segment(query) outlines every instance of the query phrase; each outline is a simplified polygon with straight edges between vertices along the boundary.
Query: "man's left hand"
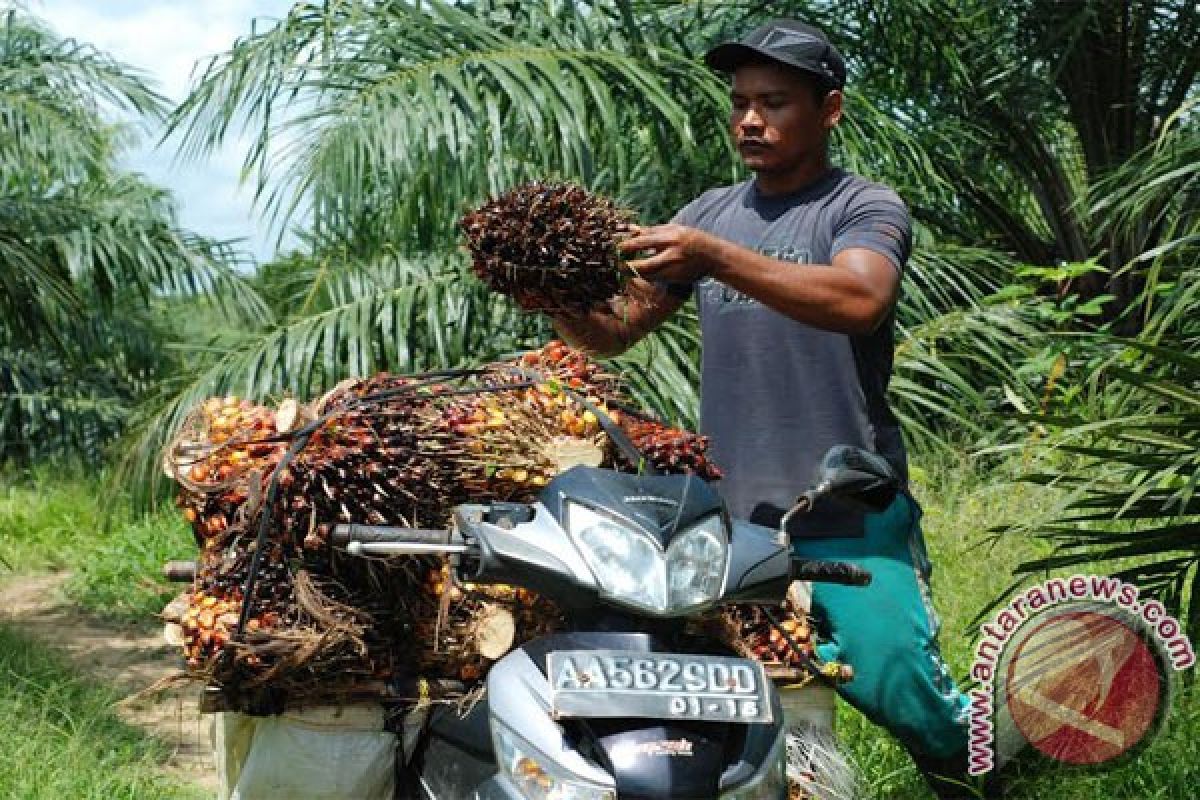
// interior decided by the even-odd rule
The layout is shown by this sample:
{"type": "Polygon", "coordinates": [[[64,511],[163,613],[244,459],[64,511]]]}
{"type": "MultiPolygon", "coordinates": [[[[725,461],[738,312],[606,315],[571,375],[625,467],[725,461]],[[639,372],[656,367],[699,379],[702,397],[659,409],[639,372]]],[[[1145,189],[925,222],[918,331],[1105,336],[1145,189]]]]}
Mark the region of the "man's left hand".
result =
{"type": "Polygon", "coordinates": [[[677,283],[690,284],[707,275],[711,268],[707,257],[709,234],[697,229],[677,224],[666,224],[644,228],[635,226],[631,228],[634,234],[617,245],[622,253],[652,251],[652,255],[626,262],[628,266],[644,278],[677,283]]]}

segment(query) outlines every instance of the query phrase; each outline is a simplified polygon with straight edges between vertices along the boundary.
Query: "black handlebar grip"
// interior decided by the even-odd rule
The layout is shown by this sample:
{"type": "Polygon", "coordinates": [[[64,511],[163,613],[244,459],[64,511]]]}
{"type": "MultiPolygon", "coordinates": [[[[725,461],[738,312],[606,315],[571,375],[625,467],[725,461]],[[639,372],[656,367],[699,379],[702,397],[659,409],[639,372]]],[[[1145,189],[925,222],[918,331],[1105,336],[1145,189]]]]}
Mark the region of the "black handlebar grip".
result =
{"type": "Polygon", "coordinates": [[[163,564],[163,575],[168,581],[182,583],[194,581],[197,570],[197,564],[193,561],[169,561],[163,564]]]}
{"type": "Polygon", "coordinates": [[[330,538],[332,545],[345,545],[352,541],[363,543],[407,543],[430,544],[451,544],[451,532],[445,529],[434,530],[387,526],[376,526],[352,524],[338,524],[334,529],[330,538]]]}
{"type": "Polygon", "coordinates": [[[870,572],[848,562],[817,560],[797,559],[792,561],[792,569],[791,573],[793,579],[856,586],[865,586],[871,584],[872,576],[870,572]]]}

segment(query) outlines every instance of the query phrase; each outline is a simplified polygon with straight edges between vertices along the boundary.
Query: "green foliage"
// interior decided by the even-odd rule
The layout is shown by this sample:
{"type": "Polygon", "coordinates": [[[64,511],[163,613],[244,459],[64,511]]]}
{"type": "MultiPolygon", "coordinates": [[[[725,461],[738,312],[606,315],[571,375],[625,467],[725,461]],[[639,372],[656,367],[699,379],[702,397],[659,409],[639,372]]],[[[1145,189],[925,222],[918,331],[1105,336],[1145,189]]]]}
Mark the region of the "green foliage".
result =
{"type": "MultiPolygon", "coordinates": [[[[1016,482],[1029,468],[1030,453],[1014,450],[990,465],[960,454],[937,453],[918,457],[912,464],[913,489],[923,508],[922,526],[933,567],[933,601],[942,623],[940,646],[954,676],[962,678],[969,670],[977,637],[979,608],[993,598],[1011,599],[1012,572],[1019,564],[1052,555],[1055,544],[1050,541],[1020,535],[996,541],[985,530],[994,521],[1045,517],[1055,512],[1069,492],[1064,488],[1016,482]]],[[[1191,754],[1200,731],[1200,692],[1180,688],[1160,736],[1133,760],[1089,770],[1057,765],[1026,768],[1009,777],[1006,797],[1015,800],[1041,800],[1050,796],[1083,800],[1102,797],[1171,798],[1188,797],[1199,767],[1191,754]]],[[[845,704],[839,704],[837,727],[840,742],[865,776],[864,800],[917,800],[931,797],[911,761],[896,740],[845,704]]],[[[1063,567],[1050,574],[1074,574],[1080,567],[1063,567]]]]}
{"type": "MultiPolygon", "coordinates": [[[[239,40],[229,52],[214,58],[172,120],[186,154],[204,153],[224,141],[240,123],[255,138],[244,162],[271,210],[285,221],[300,207],[313,216],[312,232],[322,241],[348,241],[375,253],[381,241],[409,249],[425,250],[454,243],[456,221],[465,209],[523,180],[563,176],[595,189],[621,189],[646,170],[687,175],[694,165],[700,134],[713,132],[715,118],[694,128],[695,108],[716,108],[725,102],[720,81],[662,42],[666,28],[652,11],[632,18],[629,3],[381,2],[354,0],[347,2],[296,5],[279,24],[239,40]],[[291,141],[281,152],[272,149],[282,137],[291,141]]],[[[677,201],[683,187],[671,187],[677,201]]]]}
{"type": "Polygon", "coordinates": [[[0,460],[21,460],[67,452],[96,458],[118,431],[142,393],[172,366],[161,346],[162,333],[150,309],[164,295],[206,297],[233,319],[261,319],[264,309],[231,267],[235,257],[229,248],[182,231],[175,224],[173,204],[167,194],[116,168],[116,159],[130,135],[110,118],[128,113],[154,119],[163,113],[164,101],[139,74],[85,44],[58,38],[23,11],[4,9],[0,18],[0,243],[0,417],[0,460]]]}
{"type": "Polygon", "coordinates": [[[1187,630],[1194,641],[1200,632],[1200,584],[1195,579],[1200,557],[1200,496],[1196,493],[1200,467],[1200,359],[1184,351],[1132,341],[1115,341],[1112,346],[1120,348],[1097,381],[1107,401],[1084,407],[1079,415],[1057,416],[1052,413],[1033,416],[1033,421],[1048,432],[1038,447],[1070,456],[1063,469],[1028,474],[1024,479],[1060,488],[1067,493],[1064,502],[1050,513],[1008,526],[1004,532],[1030,534],[1054,543],[1054,553],[1018,565],[1019,575],[1074,565],[1113,562],[1120,567],[1114,574],[1161,598],[1174,616],[1190,609],[1187,630]]]}
{"type": "MultiPolygon", "coordinates": [[[[935,206],[917,210],[924,221],[952,234],[975,230],[1025,261],[1038,264],[1083,260],[1104,251],[1105,264],[1115,270],[1144,248],[1090,215],[1088,196],[1094,187],[1155,139],[1158,124],[1184,107],[1197,81],[1200,16],[1188,0],[1158,0],[1141,3],[971,0],[959,3],[900,0],[884,3],[862,1],[812,4],[817,18],[841,35],[844,47],[861,69],[858,80],[892,117],[910,121],[910,129],[927,147],[937,180],[955,188],[935,206]]],[[[1131,301],[1137,286],[1120,287],[1131,301]]],[[[1088,285],[1103,289],[1104,280],[1088,285]]]]}
{"type": "Polygon", "coordinates": [[[120,698],[111,690],[80,680],[56,654],[6,626],[0,626],[0,720],[0,748],[6,756],[0,760],[0,795],[25,800],[56,800],[69,797],[79,800],[181,800],[201,797],[200,793],[168,778],[159,767],[166,755],[165,746],[117,719],[111,705],[120,698]]]}
{"type": "MultiPolygon", "coordinates": [[[[1103,564],[1161,598],[1173,614],[1183,619],[1193,642],[1200,633],[1200,504],[1195,493],[1200,467],[1200,360],[1196,355],[1200,337],[1200,271],[1195,267],[1200,224],[1195,202],[1197,174],[1193,162],[1200,146],[1200,132],[1192,119],[1170,119],[1158,139],[1097,188],[1093,208],[1106,212],[1107,225],[1147,248],[1123,268],[1128,272],[1140,267],[1145,286],[1137,307],[1142,310],[1139,339],[1122,339],[1103,334],[1056,337],[1043,352],[1058,359],[1058,380],[1047,392],[1040,412],[1028,415],[1034,428],[1030,457],[1052,468],[1030,471],[1027,481],[1052,485],[1068,492],[1061,506],[1004,528],[1005,533],[1031,535],[1054,544],[1054,553],[1019,564],[1018,574],[1081,564],[1103,564]]],[[[1058,329],[1070,329],[1084,307],[1043,303],[1058,329]]],[[[1087,269],[1087,264],[1062,269],[1087,269]]]]}
{"type": "MultiPolygon", "coordinates": [[[[1005,796],[1009,800],[1040,800],[1051,797],[1067,800],[1094,800],[1098,798],[1128,798],[1172,800],[1189,796],[1200,777],[1200,769],[1193,755],[1196,737],[1200,735],[1200,694],[1192,687],[1178,694],[1164,731],[1133,759],[1091,770],[1059,764],[1041,764],[1006,773],[1005,796]]],[[[922,800],[933,797],[907,755],[896,741],[866,720],[862,715],[844,704],[839,707],[837,723],[840,741],[864,775],[863,800],[922,800]]]]}
{"type": "Polygon", "coordinates": [[[90,613],[120,621],[149,622],[178,590],[166,582],[160,569],[167,560],[190,558],[196,550],[189,530],[175,509],[144,516],[133,513],[127,498],[107,488],[102,476],[86,477],[76,469],[43,467],[29,474],[0,474],[0,581],[5,570],[24,574],[52,570],[67,570],[73,574],[65,589],[70,597],[90,613]]]}
{"type": "Polygon", "coordinates": [[[65,587],[67,595],[80,606],[102,617],[117,621],[144,624],[150,622],[183,587],[168,583],[162,575],[163,564],[172,560],[187,560],[195,555],[191,531],[174,508],[109,524],[111,532],[91,544],[86,553],[72,559],[72,577],[65,587]]]}
{"type": "Polygon", "coordinates": [[[103,502],[93,482],[71,477],[72,470],[55,465],[44,465],[35,472],[22,474],[4,473],[0,488],[0,561],[11,570],[23,573],[67,568],[76,553],[85,548],[89,540],[95,538],[95,530],[102,515],[103,502]]]}

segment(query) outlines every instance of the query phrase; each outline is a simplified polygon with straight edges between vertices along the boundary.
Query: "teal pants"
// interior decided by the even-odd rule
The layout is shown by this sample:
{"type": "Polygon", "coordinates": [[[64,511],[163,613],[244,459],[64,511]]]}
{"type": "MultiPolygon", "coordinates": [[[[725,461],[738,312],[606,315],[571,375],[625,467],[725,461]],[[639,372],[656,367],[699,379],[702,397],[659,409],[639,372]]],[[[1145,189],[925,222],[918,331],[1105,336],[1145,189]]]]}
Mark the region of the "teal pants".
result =
{"type": "Polygon", "coordinates": [[[873,722],[892,732],[911,753],[944,759],[966,750],[967,697],[958,690],[941,657],[937,641],[940,624],[932,606],[929,585],[931,569],[919,523],[921,511],[914,499],[902,494],[884,513],[868,514],[863,538],[793,539],[793,551],[801,557],[843,560],[870,570],[874,578],[868,587],[851,587],[814,582],[812,606],[818,632],[825,635],[817,653],[824,659],[851,664],[855,678],[838,690],[842,697],[873,722]]]}

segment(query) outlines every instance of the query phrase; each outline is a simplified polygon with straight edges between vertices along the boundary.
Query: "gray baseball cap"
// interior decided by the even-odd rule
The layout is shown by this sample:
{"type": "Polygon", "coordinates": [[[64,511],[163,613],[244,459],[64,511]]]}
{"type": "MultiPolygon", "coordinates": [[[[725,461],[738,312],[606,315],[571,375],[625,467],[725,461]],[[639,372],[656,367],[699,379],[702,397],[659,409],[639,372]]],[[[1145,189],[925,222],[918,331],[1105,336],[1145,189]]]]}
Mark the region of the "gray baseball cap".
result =
{"type": "Polygon", "coordinates": [[[739,41],[723,43],[708,51],[704,57],[706,64],[717,71],[732,72],[746,63],[765,59],[778,62],[815,75],[832,88],[840,89],[844,87],[846,78],[846,66],[843,57],[819,28],[789,19],[777,19],[769,22],[753,30],[739,41]]]}

